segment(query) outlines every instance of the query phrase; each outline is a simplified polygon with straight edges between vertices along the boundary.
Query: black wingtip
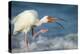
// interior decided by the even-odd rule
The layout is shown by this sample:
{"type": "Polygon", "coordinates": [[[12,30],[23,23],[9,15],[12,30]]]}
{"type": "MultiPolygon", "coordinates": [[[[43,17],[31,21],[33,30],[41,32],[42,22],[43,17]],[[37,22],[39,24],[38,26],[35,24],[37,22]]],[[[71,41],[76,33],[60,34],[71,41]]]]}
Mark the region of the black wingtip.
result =
{"type": "Polygon", "coordinates": [[[32,37],[34,34],[34,28],[32,26],[31,30],[32,28],[32,37]]]}

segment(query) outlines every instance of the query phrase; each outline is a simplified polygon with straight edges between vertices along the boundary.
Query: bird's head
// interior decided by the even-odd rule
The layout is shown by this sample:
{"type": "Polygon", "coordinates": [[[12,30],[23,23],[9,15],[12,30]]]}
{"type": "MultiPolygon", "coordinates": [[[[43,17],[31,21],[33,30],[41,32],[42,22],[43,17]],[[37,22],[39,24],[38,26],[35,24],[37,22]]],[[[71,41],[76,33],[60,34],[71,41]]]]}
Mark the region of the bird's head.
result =
{"type": "Polygon", "coordinates": [[[57,18],[49,16],[44,16],[40,21],[40,22],[45,23],[50,23],[60,21],[65,21],[63,19],[59,18],[57,18]]]}
{"type": "Polygon", "coordinates": [[[55,21],[55,18],[50,16],[44,16],[40,21],[40,22],[45,23],[50,23],[55,21]]]}
{"type": "Polygon", "coordinates": [[[41,24],[46,23],[52,23],[60,21],[64,21],[64,19],[52,17],[50,16],[44,16],[44,17],[40,19],[41,20],[37,22],[36,25],[37,26],[41,26],[41,24]]]}

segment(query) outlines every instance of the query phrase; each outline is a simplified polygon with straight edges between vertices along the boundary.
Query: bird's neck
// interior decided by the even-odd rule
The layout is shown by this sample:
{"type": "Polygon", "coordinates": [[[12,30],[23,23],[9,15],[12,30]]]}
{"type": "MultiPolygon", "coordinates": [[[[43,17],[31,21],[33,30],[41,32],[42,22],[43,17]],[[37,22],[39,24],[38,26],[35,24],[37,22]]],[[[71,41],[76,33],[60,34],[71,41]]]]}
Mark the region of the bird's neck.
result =
{"type": "Polygon", "coordinates": [[[46,19],[46,18],[42,18],[42,19],[36,21],[36,25],[39,26],[41,26],[44,22],[45,24],[47,20],[46,19]]]}
{"type": "Polygon", "coordinates": [[[40,20],[39,20],[36,25],[39,26],[41,26],[44,22],[40,20]]]}
{"type": "Polygon", "coordinates": [[[39,25],[42,25],[44,22],[43,21],[39,21],[39,25]]]}

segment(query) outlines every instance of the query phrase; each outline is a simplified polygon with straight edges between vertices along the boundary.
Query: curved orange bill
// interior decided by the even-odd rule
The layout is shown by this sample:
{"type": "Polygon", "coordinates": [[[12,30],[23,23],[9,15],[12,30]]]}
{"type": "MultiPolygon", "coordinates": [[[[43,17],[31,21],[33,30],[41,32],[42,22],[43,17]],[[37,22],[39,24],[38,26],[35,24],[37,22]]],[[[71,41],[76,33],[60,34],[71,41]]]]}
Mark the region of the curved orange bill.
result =
{"type": "Polygon", "coordinates": [[[48,18],[47,18],[49,23],[55,22],[58,21],[65,21],[65,20],[61,18],[57,18],[48,16],[48,18]]]}
{"type": "Polygon", "coordinates": [[[60,22],[59,24],[58,21],[65,21],[65,20],[61,18],[57,18],[48,16],[47,20],[48,18],[48,23],[52,23],[55,22],[63,28],[64,28],[62,24],[61,26],[60,22]]]}

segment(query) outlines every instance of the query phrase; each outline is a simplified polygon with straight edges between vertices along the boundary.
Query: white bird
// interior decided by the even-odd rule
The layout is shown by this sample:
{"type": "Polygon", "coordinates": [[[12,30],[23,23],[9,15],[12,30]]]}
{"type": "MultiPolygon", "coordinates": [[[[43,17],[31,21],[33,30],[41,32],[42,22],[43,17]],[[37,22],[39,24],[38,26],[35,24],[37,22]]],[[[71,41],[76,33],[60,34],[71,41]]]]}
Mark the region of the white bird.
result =
{"type": "Polygon", "coordinates": [[[48,16],[44,16],[44,17],[40,19],[42,20],[39,19],[37,11],[33,10],[26,10],[22,12],[15,17],[14,18],[12,21],[12,24],[14,24],[14,28],[13,33],[14,34],[17,32],[23,32],[25,36],[25,40],[24,41],[25,45],[25,49],[27,47],[28,49],[28,43],[29,45],[28,41],[28,37],[26,36],[29,31],[31,30],[32,26],[35,26],[33,25],[38,26],[39,26],[43,24],[44,23],[46,23],[51,22],[49,23],[54,22],[57,20],[58,20],[58,19],[48,16]]]}

